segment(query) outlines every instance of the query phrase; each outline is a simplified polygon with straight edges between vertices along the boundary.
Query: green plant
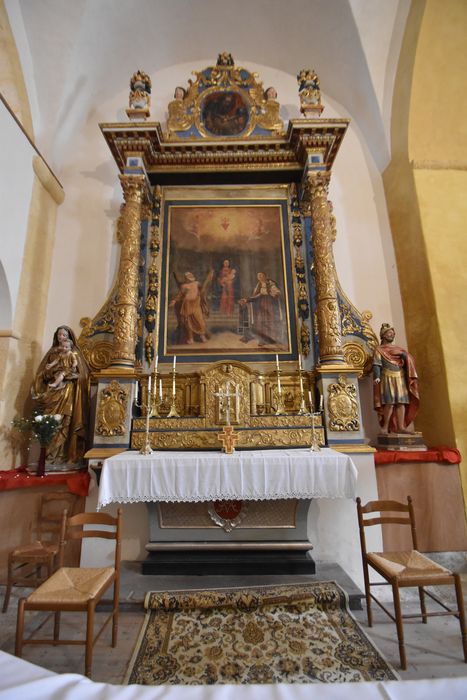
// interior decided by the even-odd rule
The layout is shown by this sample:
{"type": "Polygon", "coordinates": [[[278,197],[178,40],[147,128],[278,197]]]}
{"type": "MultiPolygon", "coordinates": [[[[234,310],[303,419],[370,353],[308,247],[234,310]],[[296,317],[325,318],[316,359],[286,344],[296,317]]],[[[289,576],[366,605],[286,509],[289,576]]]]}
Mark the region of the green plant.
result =
{"type": "Polygon", "coordinates": [[[30,418],[23,418],[17,417],[12,421],[12,425],[21,432],[28,435],[30,439],[35,439],[39,442],[41,446],[46,446],[50,443],[60,426],[63,417],[59,414],[51,415],[36,413],[30,418]]]}

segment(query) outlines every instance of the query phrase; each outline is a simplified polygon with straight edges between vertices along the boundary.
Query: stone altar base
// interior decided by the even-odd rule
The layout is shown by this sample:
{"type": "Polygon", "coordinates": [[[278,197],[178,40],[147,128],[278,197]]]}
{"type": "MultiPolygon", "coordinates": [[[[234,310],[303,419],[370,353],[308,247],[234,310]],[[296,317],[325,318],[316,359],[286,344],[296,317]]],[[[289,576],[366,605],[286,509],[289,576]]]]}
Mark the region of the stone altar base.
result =
{"type": "Polygon", "coordinates": [[[381,450],[404,451],[425,451],[428,449],[423,440],[423,436],[421,432],[415,432],[411,434],[401,433],[379,434],[377,437],[377,448],[381,450]]]}
{"type": "Polygon", "coordinates": [[[255,575],[260,573],[266,575],[273,575],[286,574],[290,575],[305,574],[315,574],[316,570],[315,563],[310,554],[310,550],[266,550],[262,549],[225,551],[187,549],[172,551],[156,551],[150,552],[147,558],[142,563],[142,574],[147,575],[255,575]]]}

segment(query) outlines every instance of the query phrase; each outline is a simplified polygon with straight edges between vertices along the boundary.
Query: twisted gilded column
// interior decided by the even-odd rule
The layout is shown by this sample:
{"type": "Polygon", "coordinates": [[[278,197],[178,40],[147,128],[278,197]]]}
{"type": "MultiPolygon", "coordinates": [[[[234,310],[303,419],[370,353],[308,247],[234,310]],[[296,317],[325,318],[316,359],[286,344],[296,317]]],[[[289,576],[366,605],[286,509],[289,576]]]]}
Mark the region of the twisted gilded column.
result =
{"type": "Polygon", "coordinates": [[[143,195],[145,187],[145,179],[143,175],[120,175],[124,198],[118,229],[121,246],[114,321],[113,349],[112,353],[111,368],[121,367],[134,368],[137,337],[138,271],[141,229],[141,218],[143,195]]]}
{"type": "Polygon", "coordinates": [[[333,244],[335,236],[335,230],[331,213],[330,203],[327,198],[330,173],[317,172],[307,174],[310,194],[310,211],[312,219],[312,239],[317,300],[317,317],[320,359],[322,365],[337,362],[344,362],[341,323],[337,296],[335,263],[333,253],[333,244]]]}

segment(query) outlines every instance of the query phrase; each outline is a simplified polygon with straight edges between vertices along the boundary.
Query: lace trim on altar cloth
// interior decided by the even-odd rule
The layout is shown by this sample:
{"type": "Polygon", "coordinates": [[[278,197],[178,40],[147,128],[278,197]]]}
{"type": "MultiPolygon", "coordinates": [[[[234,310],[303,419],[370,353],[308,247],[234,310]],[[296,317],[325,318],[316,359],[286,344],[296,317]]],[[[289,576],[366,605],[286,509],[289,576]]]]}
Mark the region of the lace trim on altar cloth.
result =
{"type": "Polygon", "coordinates": [[[150,495],[127,497],[115,496],[101,500],[96,508],[99,510],[113,503],[129,504],[133,503],[146,502],[183,503],[204,502],[223,501],[227,500],[250,501],[289,500],[290,499],[305,500],[322,498],[331,499],[353,498],[353,493],[346,493],[338,495],[331,495],[325,492],[314,492],[313,494],[300,492],[292,493],[272,493],[261,496],[222,494],[216,493],[199,496],[194,495],[183,497],[175,497],[161,496],[157,497],[150,495]]]}

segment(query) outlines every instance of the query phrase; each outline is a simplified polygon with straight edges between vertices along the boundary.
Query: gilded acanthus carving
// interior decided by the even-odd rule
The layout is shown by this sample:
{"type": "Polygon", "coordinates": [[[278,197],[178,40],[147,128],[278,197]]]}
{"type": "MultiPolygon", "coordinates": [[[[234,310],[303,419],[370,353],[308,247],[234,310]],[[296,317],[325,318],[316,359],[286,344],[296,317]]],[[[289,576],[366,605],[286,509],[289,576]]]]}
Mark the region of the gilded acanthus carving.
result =
{"type": "Polygon", "coordinates": [[[348,382],[345,376],[341,375],[336,382],[331,383],[328,388],[328,393],[329,429],[333,431],[357,431],[361,428],[358,416],[358,407],[356,386],[352,383],[348,382]]]}
{"type": "Polygon", "coordinates": [[[329,181],[329,173],[316,172],[308,175],[313,233],[312,237],[314,268],[316,284],[318,332],[321,362],[343,361],[341,325],[337,296],[336,273],[332,246],[335,233],[332,223],[331,213],[327,196],[329,181]]]}
{"type": "Polygon", "coordinates": [[[115,313],[112,364],[134,366],[137,337],[138,273],[141,224],[141,209],[145,184],[144,175],[121,175],[120,179],[125,201],[120,218],[119,228],[122,239],[115,304],[115,313]]]}
{"type": "Polygon", "coordinates": [[[128,388],[121,385],[118,381],[114,380],[100,391],[98,400],[95,432],[99,435],[107,437],[112,436],[123,435],[125,431],[125,419],[128,401],[128,388]]]}

